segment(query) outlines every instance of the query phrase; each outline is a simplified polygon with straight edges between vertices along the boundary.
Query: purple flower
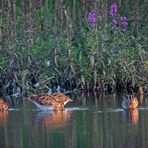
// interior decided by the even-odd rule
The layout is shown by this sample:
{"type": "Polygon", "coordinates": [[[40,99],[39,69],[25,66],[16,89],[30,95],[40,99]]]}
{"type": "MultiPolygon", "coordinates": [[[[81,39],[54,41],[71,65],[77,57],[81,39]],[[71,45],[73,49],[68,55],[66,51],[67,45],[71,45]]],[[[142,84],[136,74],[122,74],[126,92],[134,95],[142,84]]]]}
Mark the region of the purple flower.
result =
{"type": "Polygon", "coordinates": [[[126,22],[121,22],[121,25],[125,27],[129,24],[126,22]]]}
{"type": "Polygon", "coordinates": [[[112,23],[115,24],[119,23],[118,22],[117,19],[113,18],[115,19],[112,19],[112,23]]]}
{"type": "Polygon", "coordinates": [[[110,8],[110,15],[112,16],[116,16],[117,14],[117,4],[115,3],[113,3],[110,8]]]}
{"type": "Polygon", "coordinates": [[[120,19],[122,21],[126,21],[128,19],[124,16],[121,16],[120,19]]]}
{"type": "Polygon", "coordinates": [[[117,28],[117,25],[118,21],[115,17],[113,20],[112,18],[112,28],[115,29],[117,28]]]}
{"type": "Polygon", "coordinates": [[[121,16],[120,18],[121,22],[121,26],[122,28],[121,27],[122,32],[125,32],[128,25],[127,18],[125,16],[121,16]]]}
{"type": "Polygon", "coordinates": [[[88,15],[88,19],[89,23],[93,26],[96,24],[96,13],[92,12],[91,11],[88,15]]]}
{"type": "Polygon", "coordinates": [[[113,17],[112,22],[112,27],[113,29],[117,29],[118,22],[121,21],[121,31],[125,32],[128,25],[127,18],[125,16],[121,16],[119,19],[118,15],[119,17],[117,10],[117,4],[115,2],[111,5],[110,10],[110,15],[113,17]]]}

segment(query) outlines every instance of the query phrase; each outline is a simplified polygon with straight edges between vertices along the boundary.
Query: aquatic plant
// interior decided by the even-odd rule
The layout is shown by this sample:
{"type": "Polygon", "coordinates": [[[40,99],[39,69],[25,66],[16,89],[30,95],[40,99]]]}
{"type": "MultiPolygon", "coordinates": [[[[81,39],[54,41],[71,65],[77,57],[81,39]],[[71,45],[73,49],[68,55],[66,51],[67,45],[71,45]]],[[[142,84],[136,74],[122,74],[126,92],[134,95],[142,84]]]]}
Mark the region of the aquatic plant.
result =
{"type": "Polygon", "coordinates": [[[72,1],[56,1],[52,0],[42,1],[38,3],[30,2],[18,2],[20,1],[9,3],[10,0],[6,0],[7,3],[2,2],[2,14],[0,24],[1,29],[0,30],[0,65],[7,75],[16,79],[27,89],[26,82],[26,75],[30,74],[30,71],[37,71],[40,77],[44,79],[53,78],[61,83],[67,79],[71,80],[75,78],[77,85],[83,86],[88,80],[95,84],[97,77],[106,81],[107,82],[116,82],[117,78],[131,78],[134,83],[146,83],[147,71],[147,23],[145,16],[147,15],[145,2],[140,5],[140,6],[136,3],[130,5],[127,3],[117,1],[112,4],[111,1],[101,1],[97,2],[89,1],[80,1],[76,0],[72,1]],[[50,59],[50,67],[46,64],[50,59]]]}
{"type": "Polygon", "coordinates": [[[124,16],[122,16],[120,17],[121,23],[121,25],[122,29],[120,29],[124,32],[125,32],[128,25],[127,20],[128,19],[124,16]]]}
{"type": "Polygon", "coordinates": [[[116,30],[117,28],[117,24],[119,27],[121,26],[121,31],[124,32],[125,32],[128,25],[127,18],[125,16],[121,16],[120,18],[120,15],[117,10],[117,5],[118,4],[114,3],[110,6],[110,15],[113,17],[112,22],[112,28],[116,30]],[[120,26],[119,26],[119,22],[120,22],[120,26]]]}
{"type": "Polygon", "coordinates": [[[96,13],[92,12],[89,12],[88,16],[88,20],[91,25],[94,26],[96,23],[96,13]]]}
{"type": "Polygon", "coordinates": [[[116,17],[118,12],[117,11],[117,4],[115,2],[111,5],[110,10],[110,15],[114,17],[116,17]]]}
{"type": "Polygon", "coordinates": [[[112,27],[113,29],[117,29],[118,20],[115,18],[113,19],[112,20],[112,27]]]}

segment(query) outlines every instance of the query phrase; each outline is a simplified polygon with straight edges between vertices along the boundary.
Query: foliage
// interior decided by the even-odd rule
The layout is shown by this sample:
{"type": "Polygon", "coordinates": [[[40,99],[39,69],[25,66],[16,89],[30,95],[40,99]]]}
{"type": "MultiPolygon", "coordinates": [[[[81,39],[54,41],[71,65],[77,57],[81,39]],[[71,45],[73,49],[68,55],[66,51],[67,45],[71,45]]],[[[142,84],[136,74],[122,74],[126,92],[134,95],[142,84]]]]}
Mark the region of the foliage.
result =
{"type": "Polygon", "coordinates": [[[148,72],[147,63],[148,52],[147,49],[147,26],[144,17],[146,13],[145,2],[139,6],[134,15],[132,11],[135,10],[136,4],[128,6],[127,4],[121,5],[118,1],[117,4],[121,15],[126,16],[126,20],[128,23],[128,27],[124,18],[124,32],[121,31],[121,26],[117,25],[116,27],[112,28],[116,23],[112,24],[112,17],[118,18],[116,12],[110,16],[109,8],[112,3],[92,1],[88,2],[81,2],[77,0],[70,1],[66,0],[51,1],[47,0],[42,0],[37,3],[33,1],[29,3],[25,2],[21,4],[18,0],[15,11],[14,3],[11,3],[10,9],[13,13],[12,14],[15,19],[10,19],[13,23],[5,25],[6,23],[6,19],[10,20],[5,11],[7,6],[2,3],[3,8],[2,9],[3,15],[1,18],[1,26],[3,27],[1,39],[3,52],[0,55],[0,66],[4,68],[13,68],[12,64],[16,67],[13,71],[15,74],[17,71],[20,78],[24,71],[28,70],[32,72],[36,71],[45,75],[46,79],[53,77],[61,81],[76,79],[77,83],[86,83],[87,81],[91,81],[95,82],[98,77],[106,81],[114,84],[118,78],[122,79],[126,78],[130,78],[136,83],[145,84],[146,82],[148,72]],[[8,40],[6,40],[7,29],[11,29],[8,40]],[[47,61],[50,61],[50,66],[47,66],[47,61]],[[89,16],[87,20],[88,14],[93,14],[93,16],[89,16]],[[123,11],[127,7],[127,12],[123,11]],[[138,13],[140,21],[138,20],[138,13]],[[16,28],[12,25],[15,24],[16,28]],[[22,14],[20,13],[22,8],[22,14]],[[15,15],[16,10],[16,17],[15,15]]]}

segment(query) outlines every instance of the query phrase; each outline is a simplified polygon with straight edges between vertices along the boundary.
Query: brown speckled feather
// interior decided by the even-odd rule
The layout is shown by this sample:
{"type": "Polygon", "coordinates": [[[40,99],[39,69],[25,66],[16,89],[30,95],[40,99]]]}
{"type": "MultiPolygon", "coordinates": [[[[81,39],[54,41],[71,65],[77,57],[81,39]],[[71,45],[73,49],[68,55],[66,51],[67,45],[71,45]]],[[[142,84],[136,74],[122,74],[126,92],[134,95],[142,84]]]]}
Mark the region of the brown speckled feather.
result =
{"type": "Polygon", "coordinates": [[[67,102],[72,101],[69,97],[62,93],[55,93],[51,95],[46,95],[40,96],[42,95],[35,96],[31,96],[30,98],[31,100],[36,102],[40,104],[41,105],[51,105],[53,106],[55,110],[60,110],[64,109],[64,106],[67,102]]]}
{"type": "Polygon", "coordinates": [[[8,106],[0,97],[0,110],[8,110],[8,106]]]}

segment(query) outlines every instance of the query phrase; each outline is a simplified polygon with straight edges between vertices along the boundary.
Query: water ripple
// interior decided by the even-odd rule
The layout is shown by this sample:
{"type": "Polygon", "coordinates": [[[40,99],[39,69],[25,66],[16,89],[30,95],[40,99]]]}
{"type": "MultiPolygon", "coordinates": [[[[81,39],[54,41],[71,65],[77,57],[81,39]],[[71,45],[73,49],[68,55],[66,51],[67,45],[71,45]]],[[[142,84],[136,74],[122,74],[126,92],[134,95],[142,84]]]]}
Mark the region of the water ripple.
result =
{"type": "Polygon", "coordinates": [[[142,110],[148,110],[148,106],[144,107],[140,107],[137,109],[142,110]]]}
{"type": "Polygon", "coordinates": [[[8,111],[17,111],[21,109],[12,108],[9,108],[8,111]]]}
{"type": "Polygon", "coordinates": [[[105,108],[107,109],[96,111],[99,113],[103,113],[116,112],[123,112],[125,110],[120,108],[115,109],[111,108],[105,108]]]}
{"type": "Polygon", "coordinates": [[[88,110],[88,108],[84,108],[76,107],[71,107],[70,108],[66,108],[64,109],[70,111],[81,110],[88,110]]]}

